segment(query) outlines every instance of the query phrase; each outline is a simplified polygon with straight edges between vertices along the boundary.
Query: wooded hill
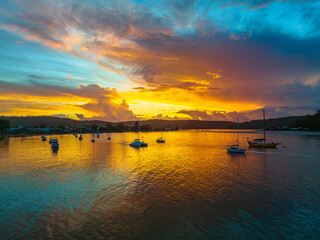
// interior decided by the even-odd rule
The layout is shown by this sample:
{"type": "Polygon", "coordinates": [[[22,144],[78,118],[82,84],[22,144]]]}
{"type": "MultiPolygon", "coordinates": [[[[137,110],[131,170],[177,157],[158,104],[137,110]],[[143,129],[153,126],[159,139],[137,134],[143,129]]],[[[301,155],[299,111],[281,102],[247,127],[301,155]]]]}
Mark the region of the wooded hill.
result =
{"type": "MultiPolygon", "coordinates": [[[[18,127],[19,125],[23,125],[31,127],[89,127],[93,125],[100,127],[106,127],[108,122],[96,120],[91,120],[85,121],[75,120],[67,118],[63,118],[43,116],[37,116],[33,117],[0,117],[0,119],[10,120],[10,127],[18,127]]],[[[228,121],[212,121],[190,120],[162,120],[152,119],[150,120],[140,121],[140,126],[147,125],[151,128],[158,129],[165,128],[178,129],[236,129],[236,123],[228,121]]],[[[291,127],[296,126],[307,127],[310,117],[296,116],[288,117],[270,119],[266,120],[267,129],[274,129],[284,127],[291,127]],[[304,118],[303,122],[300,121],[304,118]]],[[[241,123],[241,129],[259,129],[263,128],[263,120],[252,120],[252,121],[241,123]]],[[[122,124],[125,126],[132,127],[134,126],[136,121],[130,121],[126,122],[110,123],[114,126],[122,124]]],[[[319,113],[316,114],[318,117],[319,113]]]]}

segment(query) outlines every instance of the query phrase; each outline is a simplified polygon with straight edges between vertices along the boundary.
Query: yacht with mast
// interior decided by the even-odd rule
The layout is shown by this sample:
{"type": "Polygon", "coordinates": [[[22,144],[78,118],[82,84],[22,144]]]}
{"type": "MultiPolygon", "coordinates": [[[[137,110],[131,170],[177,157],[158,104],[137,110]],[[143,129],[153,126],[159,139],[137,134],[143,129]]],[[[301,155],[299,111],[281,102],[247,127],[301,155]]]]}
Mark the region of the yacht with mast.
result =
{"type": "Polygon", "coordinates": [[[237,117],[237,133],[238,137],[237,144],[229,146],[228,147],[227,149],[228,153],[245,153],[246,149],[240,147],[239,138],[239,121],[237,117]]]}
{"type": "Polygon", "coordinates": [[[264,133],[264,137],[262,138],[250,140],[247,141],[249,145],[249,147],[256,147],[271,148],[275,148],[281,143],[272,141],[273,142],[267,142],[266,135],[266,122],[265,115],[265,111],[263,108],[263,121],[264,125],[263,129],[264,133]]]}
{"type": "Polygon", "coordinates": [[[161,128],[161,138],[159,138],[155,141],[158,143],[165,143],[165,138],[163,136],[163,132],[161,128]]]}
{"type": "Polygon", "coordinates": [[[129,146],[137,148],[144,147],[148,147],[148,144],[144,142],[143,137],[141,134],[140,129],[139,120],[138,123],[138,138],[134,139],[133,142],[130,143],[129,146]]]}

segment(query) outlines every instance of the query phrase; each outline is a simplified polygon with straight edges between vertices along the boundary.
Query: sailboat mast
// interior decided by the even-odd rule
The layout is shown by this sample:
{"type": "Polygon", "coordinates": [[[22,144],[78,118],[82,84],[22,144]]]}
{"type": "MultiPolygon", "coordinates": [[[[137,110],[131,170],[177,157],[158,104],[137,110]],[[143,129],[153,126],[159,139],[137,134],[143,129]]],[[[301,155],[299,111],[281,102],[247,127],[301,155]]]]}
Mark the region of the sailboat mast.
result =
{"type": "Polygon", "coordinates": [[[265,113],[265,109],[263,109],[263,114],[264,126],[263,130],[264,128],[264,141],[266,141],[266,126],[265,113]]]}
{"type": "Polygon", "coordinates": [[[238,138],[238,144],[240,147],[239,138],[239,119],[237,117],[237,124],[238,138]]]}

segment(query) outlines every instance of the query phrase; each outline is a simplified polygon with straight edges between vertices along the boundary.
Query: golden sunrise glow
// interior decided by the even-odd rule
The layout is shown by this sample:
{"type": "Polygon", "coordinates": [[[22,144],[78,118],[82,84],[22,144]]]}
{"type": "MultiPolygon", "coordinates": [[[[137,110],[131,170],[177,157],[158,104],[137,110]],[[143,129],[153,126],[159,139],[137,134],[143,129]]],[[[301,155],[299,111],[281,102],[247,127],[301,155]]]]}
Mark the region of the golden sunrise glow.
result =
{"type": "MultiPolygon", "coordinates": [[[[259,35],[266,29],[259,29],[260,24],[252,25],[256,18],[246,22],[244,15],[241,32],[237,24],[222,25],[225,8],[215,8],[219,13],[214,20],[210,18],[206,8],[197,11],[204,13],[185,22],[169,11],[160,14],[153,8],[143,8],[135,3],[96,4],[79,5],[75,8],[68,8],[69,4],[46,1],[37,1],[37,8],[13,1],[11,7],[19,9],[15,15],[5,11],[0,27],[1,31],[2,71],[0,94],[0,115],[14,115],[63,114],[109,121],[124,121],[139,118],[164,118],[201,119],[205,117],[210,120],[217,118],[235,121],[241,115],[243,121],[253,117],[255,110],[267,106],[273,109],[274,115],[278,116],[299,115],[298,112],[305,111],[302,106],[308,106],[307,111],[314,111],[318,94],[319,76],[317,57],[300,49],[282,48],[278,38],[271,34],[270,41],[259,35]],[[305,53],[303,64],[298,60],[305,53]],[[208,16],[205,21],[200,16],[208,16]]],[[[296,31],[296,24],[279,24],[279,30],[293,41],[289,46],[300,46],[297,41],[311,37],[304,33],[316,32],[310,30],[296,31]]],[[[234,8],[239,16],[248,12],[234,8]]],[[[251,8],[250,13],[256,12],[251,8]]],[[[268,25],[273,26],[272,20],[268,25]]],[[[267,22],[271,19],[263,19],[267,22]]]]}

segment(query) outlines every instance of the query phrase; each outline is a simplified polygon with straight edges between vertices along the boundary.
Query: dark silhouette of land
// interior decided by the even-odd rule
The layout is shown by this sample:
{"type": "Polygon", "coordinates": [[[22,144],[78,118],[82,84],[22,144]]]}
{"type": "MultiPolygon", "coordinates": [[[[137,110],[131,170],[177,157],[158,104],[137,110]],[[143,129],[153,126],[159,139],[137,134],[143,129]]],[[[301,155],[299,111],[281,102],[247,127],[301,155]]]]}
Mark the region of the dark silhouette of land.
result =
{"type": "MultiPolygon", "coordinates": [[[[114,131],[128,131],[133,130],[136,123],[136,121],[132,121],[112,123],[98,120],[89,120],[83,121],[66,118],[51,117],[45,116],[12,117],[1,116],[0,119],[7,120],[10,122],[10,127],[15,128],[22,126],[30,128],[58,128],[62,129],[75,128],[87,128],[114,131]]],[[[148,130],[167,129],[171,130],[184,129],[236,129],[236,123],[229,121],[212,121],[190,120],[161,120],[153,119],[151,120],[140,120],[141,130],[148,130]]],[[[268,119],[266,121],[267,130],[284,130],[293,127],[301,127],[308,128],[308,124],[306,124],[305,116],[292,116],[280,118],[268,119]]],[[[263,128],[263,120],[254,120],[246,122],[240,124],[241,129],[259,129],[263,128]]]]}

